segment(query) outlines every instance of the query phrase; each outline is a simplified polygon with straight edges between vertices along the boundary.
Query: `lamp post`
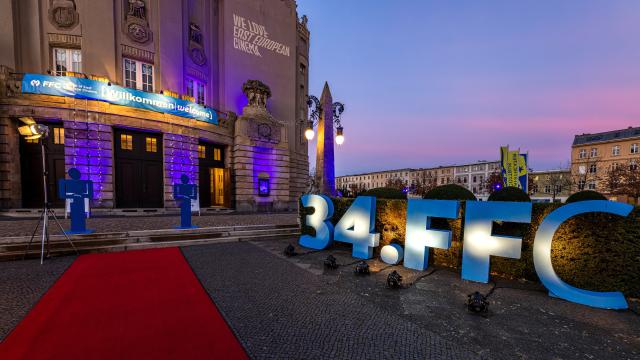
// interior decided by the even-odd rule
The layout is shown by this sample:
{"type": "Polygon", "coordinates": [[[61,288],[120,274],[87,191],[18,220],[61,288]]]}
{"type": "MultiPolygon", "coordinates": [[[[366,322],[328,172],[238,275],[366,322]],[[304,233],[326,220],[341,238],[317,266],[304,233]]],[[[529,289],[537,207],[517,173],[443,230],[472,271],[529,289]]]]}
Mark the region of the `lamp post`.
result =
{"type": "MultiPolygon", "coordinates": [[[[323,109],[319,99],[312,95],[307,96],[307,104],[311,112],[308,119],[305,134],[306,139],[310,141],[315,137],[315,133],[314,128],[317,127],[323,109]]],[[[336,126],[336,135],[335,140],[336,144],[340,145],[344,143],[344,129],[341,123],[340,117],[344,111],[344,104],[337,102],[332,103],[333,122],[336,126]]]]}

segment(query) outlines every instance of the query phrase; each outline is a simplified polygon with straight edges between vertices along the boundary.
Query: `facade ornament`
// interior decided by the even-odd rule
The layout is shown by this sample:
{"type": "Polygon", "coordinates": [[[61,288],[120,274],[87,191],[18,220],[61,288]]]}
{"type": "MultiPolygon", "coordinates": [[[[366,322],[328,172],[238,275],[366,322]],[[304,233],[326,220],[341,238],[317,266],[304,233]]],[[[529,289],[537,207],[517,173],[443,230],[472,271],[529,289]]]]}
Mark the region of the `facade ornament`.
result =
{"type": "Polygon", "coordinates": [[[148,22],[145,2],[142,0],[127,0],[128,4],[128,9],[125,21],[125,28],[127,36],[133,41],[143,44],[147,43],[152,40],[152,33],[148,22]]]}
{"type": "Polygon", "coordinates": [[[73,29],[79,22],[79,14],[76,9],[75,1],[71,0],[50,0],[48,15],[51,24],[59,30],[65,30],[67,31],[73,29]]]}
{"type": "Polygon", "coordinates": [[[242,89],[244,93],[248,100],[248,104],[247,106],[251,107],[264,108],[266,111],[266,105],[267,99],[271,97],[271,92],[269,87],[265,84],[258,80],[249,80],[244,83],[242,89]]]}
{"type": "Polygon", "coordinates": [[[194,23],[190,23],[189,30],[189,54],[193,62],[198,65],[201,66],[205,65],[207,60],[206,55],[204,51],[204,45],[202,32],[199,26],[194,23]]]}
{"type": "Polygon", "coordinates": [[[283,123],[275,119],[268,111],[266,107],[267,99],[271,97],[271,90],[267,85],[258,80],[249,80],[243,84],[243,92],[247,98],[248,103],[243,109],[242,119],[246,119],[246,136],[252,140],[264,143],[277,144],[282,141],[283,123]]]}

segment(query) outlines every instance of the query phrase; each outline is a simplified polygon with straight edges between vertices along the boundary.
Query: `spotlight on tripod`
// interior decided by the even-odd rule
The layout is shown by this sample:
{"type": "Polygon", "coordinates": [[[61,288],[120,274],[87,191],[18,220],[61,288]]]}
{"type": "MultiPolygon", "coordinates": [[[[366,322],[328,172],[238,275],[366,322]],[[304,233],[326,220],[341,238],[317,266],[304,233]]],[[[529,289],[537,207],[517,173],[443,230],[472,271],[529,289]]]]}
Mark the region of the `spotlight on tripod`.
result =
{"type": "Polygon", "coordinates": [[[38,222],[33,232],[24,254],[24,258],[28,254],[31,244],[40,225],[42,222],[42,233],[40,261],[42,265],[45,257],[45,242],[47,246],[47,257],[49,254],[49,218],[52,217],[59,227],[62,233],[78,255],[78,252],[75,246],[62,227],[50,206],[48,195],[48,182],[47,180],[48,174],[46,166],[46,154],[44,140],[48,138],[49,132],[49,127],[41,124],[37,124],[33,118],[27,117],[23,117],[19,119],[26,125],[18,127],[18,132],[27,140],[38,140],[41,148],[42,171],[43,185],[43,210],[38,222]]]}
{"type": "Polygon", "coordinates": [[[485,296],[476,291],[468,296],[467,303],[466,303],[468,311],[477,314],[482,315],[486,315],[488,312],[489,302],[485,296]]]}
{"type": "Polygon", "coordinates": [[[289,244],[288,245],[284,251],[284,255],[288,257],[296,256],[297,254],[293,245],[289,244]]]}
{"type": "Polygon", "coordinates": [[[394,289],[398,289],[402,287],[402,277],[395,269],[393,272],[389,273],[389,274],[386,281],[388,289],[389,288],[394,289]]]}

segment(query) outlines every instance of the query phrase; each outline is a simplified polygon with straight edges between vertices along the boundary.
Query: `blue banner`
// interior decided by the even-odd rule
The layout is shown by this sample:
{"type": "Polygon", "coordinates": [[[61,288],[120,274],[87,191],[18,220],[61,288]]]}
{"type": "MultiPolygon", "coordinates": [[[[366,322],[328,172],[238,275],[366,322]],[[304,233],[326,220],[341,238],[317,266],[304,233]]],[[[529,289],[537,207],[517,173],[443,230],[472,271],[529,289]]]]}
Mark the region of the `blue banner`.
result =
{"type": "Polygon", "coordinates": [[[141,91],[108,84],[104,82],[74,77],[52,76],[36,74],[25,74],[22,81],[22,93],[72,97],[80,99],[96,100],[124,106],[132,107],[164,113],[182,117],[190,118],[211,123],[218,125],[217,112],[195,103],[159,94],[141,91]]]}

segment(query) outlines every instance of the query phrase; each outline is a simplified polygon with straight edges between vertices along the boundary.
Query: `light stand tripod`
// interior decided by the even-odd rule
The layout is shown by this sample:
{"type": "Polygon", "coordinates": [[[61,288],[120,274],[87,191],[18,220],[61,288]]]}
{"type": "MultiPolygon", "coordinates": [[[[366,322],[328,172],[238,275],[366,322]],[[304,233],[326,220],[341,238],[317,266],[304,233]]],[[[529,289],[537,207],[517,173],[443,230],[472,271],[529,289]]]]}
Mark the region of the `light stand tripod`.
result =
{"type": "Polygon", "coordinates": [[[23,259],[27,256],[32,242],[39,227],[42,221],[41,257],[40,255],[41,264],[43,264],[45,253],[45,241],[47,248],[47,258],[50,253],[49,228],[49,217],[51,216],[57,224],[60,229],[67,240],[71,245],[76,253],[78,255],[78,251],[74,244],[65,232],[62,226],[58,220],[54,212],[50,207],[48,195],[48,181],[47,176],[48,174],[46,166],[46,155],[44,141],[47,138],[48,132],[47,130],[39,139],[40,141],[42,162],[44,199],[43,210],[38,222],[33,232],[24,254],[23,259]]]}

